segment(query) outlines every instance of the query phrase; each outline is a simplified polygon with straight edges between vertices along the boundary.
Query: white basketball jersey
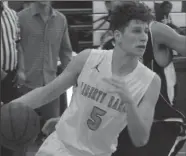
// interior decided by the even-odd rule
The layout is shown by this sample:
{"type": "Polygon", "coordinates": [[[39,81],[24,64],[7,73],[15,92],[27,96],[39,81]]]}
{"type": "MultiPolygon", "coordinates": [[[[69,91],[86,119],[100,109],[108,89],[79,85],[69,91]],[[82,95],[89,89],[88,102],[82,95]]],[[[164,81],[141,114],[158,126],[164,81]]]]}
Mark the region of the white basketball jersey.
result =
{"type": "MultiPolygon", "coordinates": [[[[108,156],[116,150],[117,142],[118,137],[120,132],[126,127],[127,123],[125,104],[121,103],[120,97],[116,94],[109,94],[105,91],[111,86],[102,80],[102,78],[111,78],[112,76],[111,68],[112,56],[113,50],[93,50],[90,54],[78,79],[77,85],[74,89],[70,105],[62,116],[56,128],[57,133],[59,138],[74,155],[80,155],[76,153],[78,153],[82,156],[108,156]]],[[[131,92],[137,106],[146,92],[155,74],[141,63],[139,61],[137,66],[132,73],[120,78],[120,82],[121,81],[125,82],[131,92]]]]}

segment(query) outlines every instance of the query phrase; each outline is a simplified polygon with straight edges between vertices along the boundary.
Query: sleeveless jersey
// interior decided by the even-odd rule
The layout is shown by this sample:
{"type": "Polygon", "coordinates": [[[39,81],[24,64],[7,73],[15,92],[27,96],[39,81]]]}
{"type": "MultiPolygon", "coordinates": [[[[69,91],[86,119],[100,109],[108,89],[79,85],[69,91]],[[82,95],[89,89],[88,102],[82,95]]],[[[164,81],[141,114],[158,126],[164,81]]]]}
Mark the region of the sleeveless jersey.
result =
{"type": "MultiPolygon", "coordinates": [[[[64,113],[56,127],[56,131],[59,138],[69,150],[71,152],[75,155],[88,156],[108,156],[116,150],[117,141],[119,134],[127,125],[126,109],[126,105],[120,102],[122,101],[117,94],[111,94],[106,91],[111,86],[102,80],[102,78],[112,78],[112,73],[111,68],[112,56],[113,50],[97,50],[93,49],[90,54],[87,60],[77,81],[77,85],[74,89],[70,105],[64,113]]],[[[120,81],[125,82],[125,84],[129,89],[136,104],[136,107],[138,107],[140,101],[146,92],[151,82],[154,77],[155,73],[143,65],[139,61],[137,67],[129,74],[120,78],[120,81]]]]}

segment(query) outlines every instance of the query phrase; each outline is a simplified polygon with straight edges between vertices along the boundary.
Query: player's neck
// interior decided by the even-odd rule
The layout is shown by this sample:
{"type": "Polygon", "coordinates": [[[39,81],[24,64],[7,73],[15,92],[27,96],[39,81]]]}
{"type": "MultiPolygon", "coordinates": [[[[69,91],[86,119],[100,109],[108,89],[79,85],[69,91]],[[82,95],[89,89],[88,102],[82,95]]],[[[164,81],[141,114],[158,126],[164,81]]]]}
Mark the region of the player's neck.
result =
{"type": "Polygon", "coordinates": [[[121,76],[122,75],[124,76],[132,72],[136,67],[138,62],[138,58],[130,55],[126,55],[128,54],[126,53],[119,48],[115,48],[113,52],[112,61],[112,72],[113,74],[121,76]]]}

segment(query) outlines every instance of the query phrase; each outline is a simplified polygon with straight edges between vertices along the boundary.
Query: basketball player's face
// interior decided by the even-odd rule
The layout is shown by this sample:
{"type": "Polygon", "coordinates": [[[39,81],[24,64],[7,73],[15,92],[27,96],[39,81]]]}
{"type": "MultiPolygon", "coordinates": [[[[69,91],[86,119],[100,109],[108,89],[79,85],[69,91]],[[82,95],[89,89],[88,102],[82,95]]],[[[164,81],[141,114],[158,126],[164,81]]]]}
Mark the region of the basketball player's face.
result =
{"type": "Polygon", "coordinates": [[[128,54],[129,55],[137,56],[139,57],[143,55],[146,48],[146,46],[148,39],[148,29],[149,31],[148,23],[142,21],[136,20],[131,20],[126,28],[122,32],[120,31],[118,35],[119,36],[117,40],[118,44],[122,50],[128,54]]]}

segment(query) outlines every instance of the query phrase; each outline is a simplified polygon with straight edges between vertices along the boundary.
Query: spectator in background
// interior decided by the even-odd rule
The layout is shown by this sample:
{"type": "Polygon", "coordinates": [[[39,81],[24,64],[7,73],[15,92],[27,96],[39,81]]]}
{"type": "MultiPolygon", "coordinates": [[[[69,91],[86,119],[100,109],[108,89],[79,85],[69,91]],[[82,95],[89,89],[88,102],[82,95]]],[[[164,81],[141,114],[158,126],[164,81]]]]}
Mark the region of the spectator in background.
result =
{"type": "Polygon", "coordinates": [[[23,5],[22,8],[25,9],[29,7],[30,7],[30,5],[35,1],[23,1],[23,5]]]}
{"type": "MultiPolygon", "coordinates": [[[[24,71],[24,63],[23,59],[22,50],[19,44],[20,39],[19,26],[18,18],[15,11],[9,8],[7,2],[2,2],[1,0],[0,5],[0,9],[1,25],[0,23],[1,29],[1,106],[3,103],[5,104],[11,101],[16,98],[17,92],[17,90],[16,85],[18,79],[20,81],[18,82],[23,82],[25,80],[24,71]]],[[[12,151],[3,147],[2,148],[1,154],[4,156],[21,156],[25,152],[21,151],[12,151]]]]}
{"type": "MultiPolygon", "coordinates": [[[[38,1],[33,3],[27,8],[21,11],[18,15],[20,20],[21,36],[22,37],[21,41],[21,45],[24,50],[25,67],[25,71],[26,79],[24,84],[20,84],[20,94],[22,95],[38,87],[43,86],[55,79],[57,71],[57,64],[59,57],[62,65],[62,69],[64,69],[70,60],[72,51],[71,45],[68,32],[68,26],[66,18],[63,14],[52,8],[50,1],[38,1]]],[[[37,110],[44,120],[45,121],[50,118],[59,116],[60,111],[60,107],[59,98],[46,105],[42,107],[37,110]]]]}
{"type": "Polygon", "coordinates": [[[165,24],[172,23],[172,19],[170,15],[170,13],[172,9],[172,3],[169,1],[164,1],[160,4],[159,9],[159,13],[156,14],[156,20],[165,24]]]}
{"type": "Polygon", "coordinates": [[[11,101],[16,98],[16,86],[17,80],[22,83],[25,79],[24,72],[24,66],[23,55],[22,50],[19,43],[20,39],[20,34],[18,18],[15,11],[9,8],[7,3],[5,2],[0,2],[1,6],[1,76],[2,74],[1,81],[1,99],[3,103],[7,103],[11,101]]]}
{"type": "Polygon", "coordinates": [[[179,32],[180,31],[178,27],[173,23],[172,18],[170,14],[173,6],[171,2],[169,1],[163,1],[160,5],[158,11],[156,11],[156,19],[157,21],[168,25],[172,28],[179,32]]]}

